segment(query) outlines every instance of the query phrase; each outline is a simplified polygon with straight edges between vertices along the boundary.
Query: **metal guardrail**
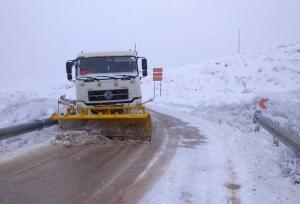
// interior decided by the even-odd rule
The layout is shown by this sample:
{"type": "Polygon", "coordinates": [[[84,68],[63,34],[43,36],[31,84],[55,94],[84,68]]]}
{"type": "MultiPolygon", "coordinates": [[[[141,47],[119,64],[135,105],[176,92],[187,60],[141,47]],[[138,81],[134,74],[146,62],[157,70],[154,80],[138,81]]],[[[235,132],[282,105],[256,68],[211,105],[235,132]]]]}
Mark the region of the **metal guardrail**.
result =
{"type": "Polygon", "coordinates": [[[25,123],[12,126],[3,128],[0,128],[0,140],[6,139],[10,137],[16,136],[21,134],[29,132],[45,127],[48,127],[57,124],[57,121],[54,121],[49,118],[47,119],[38,120],[31,122],[25,123]]]}
{"type": "MultiPolygon", "coordinates": [[[[295,135],[290,131],[280,126],[281,125],[277,122],[275,122],[268,118],[263,116],[261,112],[262,111],[256,111],[256,112],[254,116],[254,123],[256,123],[260,125],[265,129],[271,134],[277,139],[287,146],[291,148],[299,157],[300,155],[300,137],[296,135],[295,135]]],[[[280,144],[277,142],[279,141],[273,140],[276,145],[280,144]]]]}

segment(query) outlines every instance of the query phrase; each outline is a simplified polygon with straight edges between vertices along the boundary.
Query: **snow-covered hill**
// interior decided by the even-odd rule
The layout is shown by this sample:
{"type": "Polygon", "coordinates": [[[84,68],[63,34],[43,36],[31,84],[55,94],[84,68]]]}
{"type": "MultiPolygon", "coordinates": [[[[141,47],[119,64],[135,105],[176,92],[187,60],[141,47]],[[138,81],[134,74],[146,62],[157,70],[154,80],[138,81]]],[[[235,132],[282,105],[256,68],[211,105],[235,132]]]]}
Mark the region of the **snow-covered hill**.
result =
{"type": "MultiPolygon", "coordinates": [[[[163,96],[159,101],[171,103],[174,102],[185,105],[196,106],[200,104],[204,105],[237,103],[247,101],[257,96],[272,94],[285,93],[300,90],[300,43],[283,46],[270,50],[231,56],[218,59],[194,65],[184,65],[174,68],[168,67],[165,69],[163,85],[163,96]]],[[[151,97],[153,86],[145,86],[145,90],[151,97]]]]}
{"type": "MultiPolygon", "coordinates": [[[[157,96],[155,100],[155,104],[163,104],[178,108],[190,107],[194,111],[198,112],[209,117],[215,117],[223,112],[227,112],[233,114],[254,108],[258,99],[263,97],[270,99],[269,103],[269,107],[265,114],[269,115],[295,130],[299,130],[300,107],[300,42],[288,45],[282,45],[274,49],[236,55],[213,60],[195,65],[184,65],[177,67],[168,67],[164,69],[164,80],[162,83],[162,97],[157,96]]],[[[147,95],[144,99],[153,97],[153,83],[150,76],[144,83],[144,91],[147,95]]]]}
{"type": "Polygon", "coordinates": [[[51,114],[57,110],[57,101],[60,95],[67,94],[73,96],[72,92],[74,92],[72,85],[63,85],[55,87],[50,89],[43,88],[43,89],[33,84],[32,90],[22,90],[22,86],[19,90],[11,90],[9,89],[3,92],[0,92],[0,115],[1,119],[0,128],[12,125],[35,120],[49,117],[51,114]]]}

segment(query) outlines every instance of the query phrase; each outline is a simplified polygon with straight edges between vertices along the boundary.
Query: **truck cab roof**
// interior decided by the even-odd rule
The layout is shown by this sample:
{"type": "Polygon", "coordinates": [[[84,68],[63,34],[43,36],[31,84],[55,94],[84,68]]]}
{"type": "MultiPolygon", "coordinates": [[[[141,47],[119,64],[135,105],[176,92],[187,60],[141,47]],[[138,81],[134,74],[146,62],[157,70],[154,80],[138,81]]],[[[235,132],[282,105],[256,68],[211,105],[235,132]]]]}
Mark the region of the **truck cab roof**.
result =
{"type": "Polygon", "coordinates": [[[110,52],[112,51],[106,52],[83,52],[77,55],[77,58],[81,58],[98,57],[108,57],[125,56],[130,56],[137,57],[137,52],[129,50],[130,51],[114,51],[110,52]]]}

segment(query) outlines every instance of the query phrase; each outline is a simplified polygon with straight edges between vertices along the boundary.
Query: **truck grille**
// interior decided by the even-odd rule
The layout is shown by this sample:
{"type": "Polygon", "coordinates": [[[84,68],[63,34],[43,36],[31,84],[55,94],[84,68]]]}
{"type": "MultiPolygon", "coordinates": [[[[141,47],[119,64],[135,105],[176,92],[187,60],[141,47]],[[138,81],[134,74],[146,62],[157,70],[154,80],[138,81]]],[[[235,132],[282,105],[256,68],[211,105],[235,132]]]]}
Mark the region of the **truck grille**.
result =
{"type": "Polygon", "coordinates": [[[88,95],[89,101],[99,101],[116,100],[125,100],[129,98],[128,95],[128,89],[118,89],[114,90],[110,90],[92,91],[88,91],[88,95]]]}

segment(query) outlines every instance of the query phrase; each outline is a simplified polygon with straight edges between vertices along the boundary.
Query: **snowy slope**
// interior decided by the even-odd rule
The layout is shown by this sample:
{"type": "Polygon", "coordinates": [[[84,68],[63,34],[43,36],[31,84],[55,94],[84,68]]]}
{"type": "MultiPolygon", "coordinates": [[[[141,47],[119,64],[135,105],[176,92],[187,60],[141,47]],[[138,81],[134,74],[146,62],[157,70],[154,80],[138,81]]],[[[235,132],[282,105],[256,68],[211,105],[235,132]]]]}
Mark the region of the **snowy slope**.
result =
{"type": "MultiPolygon", "coordinates": [[[[67,83],[64,85],[58,85],[54,88],[47,88],[33,87],[37,85],[34,83],[32,89],[21,89],[24,87],[21,87],[17,90],[9,89],[4,91],[0,91],[0,120],[1,118],[0,128],[40,119],[47,118],[53,113],[57,111],[57,101],[60,95],[66,94],[69,97],[74,97],[74,92],[72,84],[67,83]]],[[[56,126],[47,128],[0,141],[0,162],[13,157],[24,152],[25,151],[44,143],[49,144],[49,141],[53,139],[58,131],[58,128],[56,126]]]]}
{"type": "MultiPolygon", "coordinates": [[[[164,97],[160,101],[171,103],[174,101],[181,104],[186,105],[196,106],[200,104],[204,105],[236,103],[247,101],[256,96],[263,95],[267,93],[283,93],[300,90],[300,43],[287,46],[282,46],[271,50],[252,53],[246,53],[229,57],[217,59],[212,61],[194,65],[185,65],[175,68],[165,67],[164,79],[163,83],[164,97]]],[[[145,92],[152,94],[152,86],[145,86],[145,92]]],[[[148,82],[151,80],[148,77],[148,82]]]]}
{"type": "Polygon", "coordinates": [[[11,125],[27,122],[38,119],[46,118],[50,117],[51,114],[57,110],[57,101],[60,95],[67,94],[71,96],[73,91],[73,86],[66,83],[68,85],[62,85],[55,88],[39,90],[41,89],[23,90],[9,90],[0,92],[0,113],[1,119],[0,128],[5,127],[11,125]]]}
{"type": "MultiPolygon", "coordinates": [[[[174,68],[167,67],[164,71],[164,81],[162,82],[163,92],[163,97],[157,97],[154,103],[158,104],[162,103],[172,105],[178,104],[182,107],[201,108],[204,113],[218,109],[217,113],[226,111],[231,113],[233,109],[238,109],[246,107],[254,107],[258,98],[264,97],[270,99],[268,111],[266,113],[279,120],[290,127],[296,130],[300,125],[297,119],[300,115],[299,107],[300,103],[300,42],[285,46],[280,46],[274,49],[257,52],[231,56],[195,65],[185,65],[174,68]]],[[[144,93],[148,93],[144,99],[153,97],[153,83],[150,76],[144,84],[144,93]]]]}

